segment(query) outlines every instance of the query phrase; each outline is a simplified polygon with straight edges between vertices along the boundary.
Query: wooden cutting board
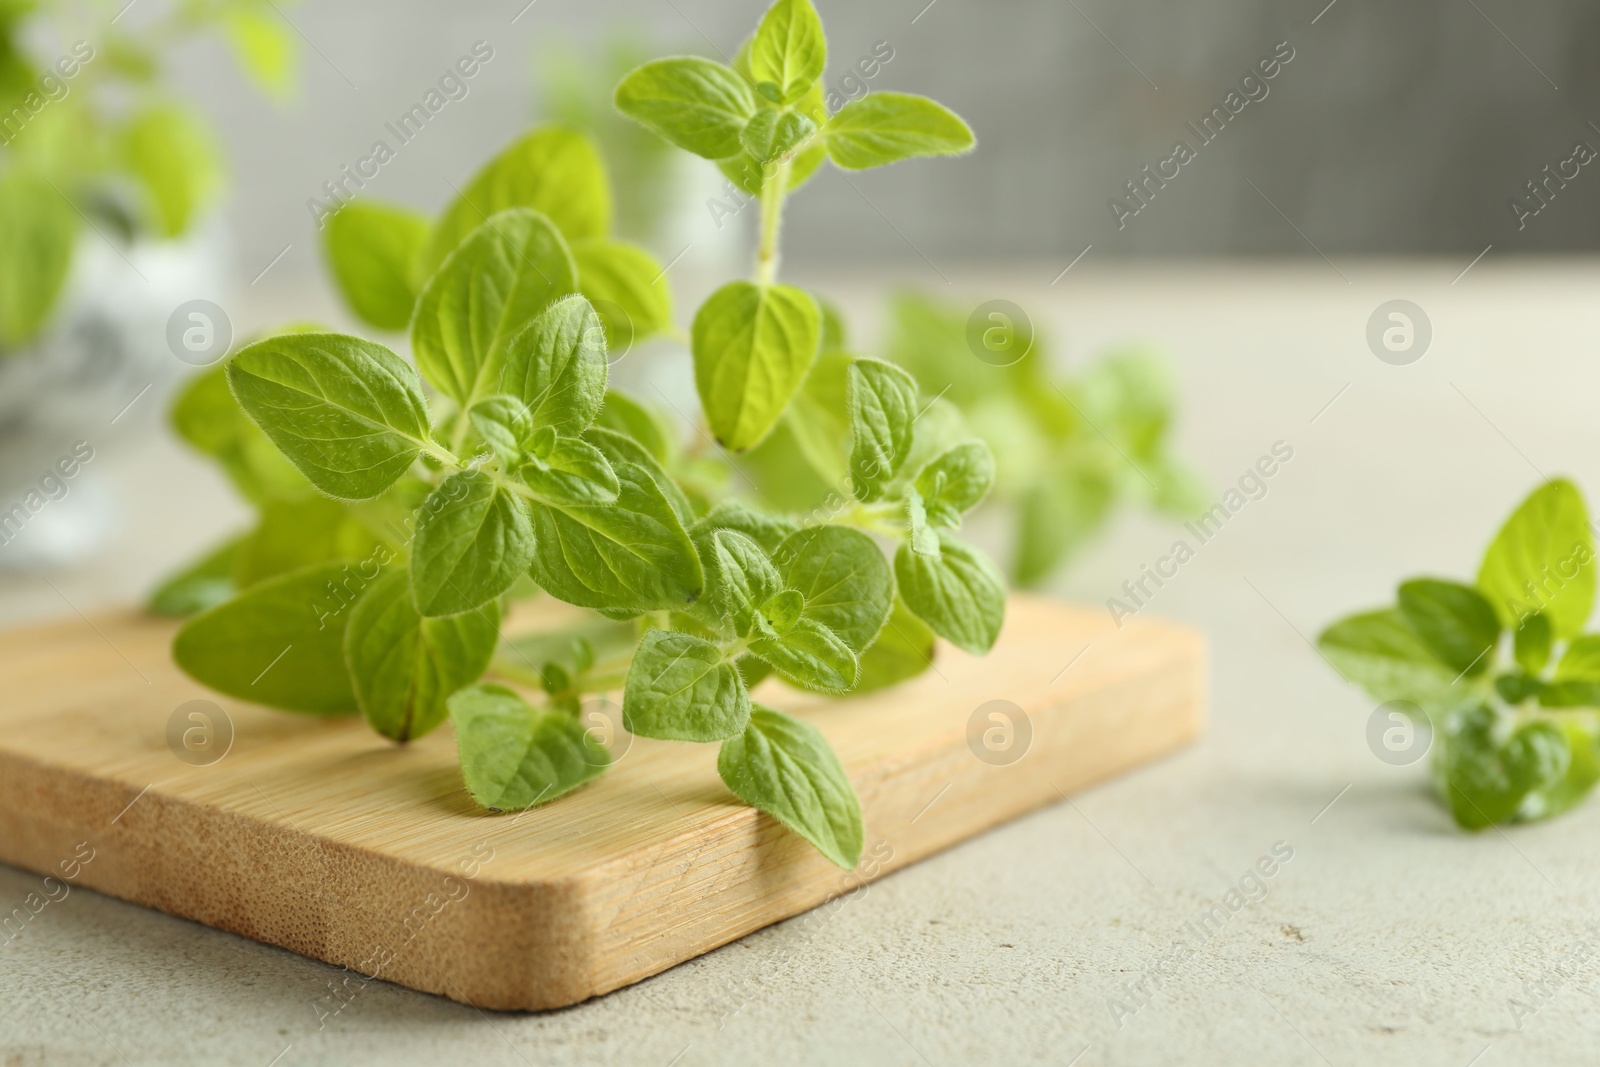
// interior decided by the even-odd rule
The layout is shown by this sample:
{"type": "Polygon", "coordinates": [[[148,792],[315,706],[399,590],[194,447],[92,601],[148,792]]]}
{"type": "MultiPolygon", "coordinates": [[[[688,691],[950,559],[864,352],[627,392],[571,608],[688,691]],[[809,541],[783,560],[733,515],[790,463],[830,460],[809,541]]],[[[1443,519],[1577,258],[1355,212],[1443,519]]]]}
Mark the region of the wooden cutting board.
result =
{"type": "Polygon", "coordinates": [[[843,873],[776,822],[736,802],[715,773],[716,747],[611,735],[616,767],[576,793],[524,814],[478,811],[461,784],[449,727],[402,748],[375,735],[361,720],[319,720],[252,706],[210,693],[179,672],[167,654],[174,624],[129,611],[0,634],[0,860],[349,968],[351,990],[367,975],[495,1009],[550,1009],[614,990],[830,899],[995,825],[1186,744],[1203,728],[1205,695],[1204,643],[1197,633],[1169,622],[1134,620],[1118,630],[1102,611],[1018,595],[996,648],[981,660],[941,644],[932,669],[892,691],[835,701],[796,693],[771,680],[755,696],[813,722],[836,748],[862,800],[867,844],[857,870],[843,873]]]}

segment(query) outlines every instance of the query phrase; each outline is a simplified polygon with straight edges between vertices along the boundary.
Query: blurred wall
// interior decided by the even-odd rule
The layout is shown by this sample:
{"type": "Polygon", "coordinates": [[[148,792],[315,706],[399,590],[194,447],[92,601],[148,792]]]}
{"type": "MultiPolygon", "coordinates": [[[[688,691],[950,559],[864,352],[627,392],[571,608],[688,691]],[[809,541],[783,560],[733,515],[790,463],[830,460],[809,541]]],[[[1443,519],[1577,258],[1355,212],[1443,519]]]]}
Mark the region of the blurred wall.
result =
{"type": "MultiPolygon", "coordinates": [[[[1024,257],[1064,264],[1092,243],[1096,255],[1476,253],[1491,243],[1504,252],[1593,249],[1600,241],[1600,161],[1586,165],[1573,156],[1577,141],[1600,149],[1599,4],[1577,0],[1334,0],[1184,2],[1089,0],[818,0],[831,41],[830,86],[882,41],[894,54],[866,87],[928,93],[963,113],[979,135],[979,152],[964,159],[911,163],[857,175],[826,171],[793,204],[786,241],[790,259],[807,264],[925,259],[931,264],[1024,257]],[[1273,78],[1239,85],[1275,48],[1281,57],[1273,78]],[[1209,144],[1195,134],[1215,107],[1228,121],[1209,144]],[[1195,153],[1188,162],[1169,162],[1180,139],[1195,153]],[[1544,204],[1526,188],[1543,179],[1544,204]],[[1124,185],[1142,181],[1143,204],[1124,185]]],[[[279,4],[304,40],[302,91],[287,107],[267,104],[247,90],[219,47],[200,45],[185,57],[180,78],[218,121],[233,161],[232,224],[246,276],[288,246],[284,270],[309,269],[317,254],[307,199],[355,159],[480,39],[495,51],[461,100],[453,101],[368,184],[367,194],[436,208],[495,149],[536,116],[535,60],[564,45],[596,50],[622,32],[661,50],[732,54],[765,5],[731,0],[545,0],[340,2],[279,4]]],[[[682,211],[702,215],[717,180],[709,174],[682,211]]]]}

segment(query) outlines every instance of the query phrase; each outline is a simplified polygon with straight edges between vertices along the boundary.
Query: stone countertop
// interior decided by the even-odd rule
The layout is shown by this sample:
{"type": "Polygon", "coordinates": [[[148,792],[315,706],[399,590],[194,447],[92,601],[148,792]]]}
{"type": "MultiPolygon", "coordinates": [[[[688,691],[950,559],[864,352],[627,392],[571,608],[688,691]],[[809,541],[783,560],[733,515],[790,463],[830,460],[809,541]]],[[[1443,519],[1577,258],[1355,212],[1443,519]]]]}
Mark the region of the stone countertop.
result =
{"type": "MultiPolygon", "coordinates": [[[[1548,824],[1460,834],[1427,790],[1425,762],[1397,768],[1375,758],[1365,738],[1372,703],[1329,671],[1307,640],[1335,616],[1389,600],[1396,580],[1422,571],[1468,577],[1502,516],[1544,475],[1569,474],[1593,494],[1600,486],[1600,361],[1595,360],[1600,265],[1591,260],[1497,260],[1493,253],[1461,277],[1462,261],[1201,263],[1099,268],[1089,259],[1052,285],[1063,264],[945,272],[973,302],[1003,293],[1050,331],[1056,360],[1075,367],[1110,345],[1144,341],[1169,356],[1183,384],[1182,448],[1220,494],[1281,440],[1294,456],[1155,596],[1150,610],[1202,626],[1212,646],[1212,723],[1202,742],[1182,754],[1007,825],[880,881],[842,907],[776,925],[641,983],[571,1009],[536,1015],[491,1014],[375,981],[320,1027],[315,1005],[341,973],[316,961],[81,890],[48,907],[0,952],[0,1063],[426,1063],[635,1065],[1077,1063],[1470,1064],[1591,1064],[1600,1028],[1593,971],[1600,803],[1548,824]],[[1395,297],[1415,301],[1432,321],[1431,349],[1411,366],[1381,363],[1364,341],[1372,310],[1395,297]],[[1201,921],[1233,891],[1252,899],[1222,920],[1201,921]]],[[[96,473],[122,504],[112,548],[83,570],[0,576],[0,620],[64,616],[137,595],[156,575],[245,516],[213,474],[153,435],[98,455],[96,473]]],[[[1178,526],[1129,513],[1076,561],[1058,591],[1100,603],[1172,545],[1178,526]]],[[[888,283],[945,287],[930,270],[900,276],[828,273],[804,278],[870,320],[888,283]]],[[[0,867],[0,905],[37,888],[36,875],[0,867]]],[[[250,314],[268,322],[280,309],[261,297],[250,314]]]]}

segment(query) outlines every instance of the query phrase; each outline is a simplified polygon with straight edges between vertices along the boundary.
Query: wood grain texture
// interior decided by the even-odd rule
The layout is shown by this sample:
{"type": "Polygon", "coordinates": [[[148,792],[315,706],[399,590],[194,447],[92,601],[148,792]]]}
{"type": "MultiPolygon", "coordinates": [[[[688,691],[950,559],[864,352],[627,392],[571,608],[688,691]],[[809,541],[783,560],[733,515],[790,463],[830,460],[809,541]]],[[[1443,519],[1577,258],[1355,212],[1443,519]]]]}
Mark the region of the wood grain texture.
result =
{"type": "Polygon", "coordinates": [[[487,1008],[545,1010],[619,988],[799,912],[1043,804],[1175,749],[1195,737],[1204,723],[1204,646],[1198,634],[1178,625],[1137,619],[1118,631],[1102,612],[1018,595],[994,652],[979,660],[942,644],[933,669],[895,690],[838,701],[795,693],[770,680],[755,695],[816,725],[836,748],[863,802],[867,845],[859,868],[843,873],[774,821],[738,803],[716,776],[716,747],[633,739],[611,772],[566,798],[526,813],[491,814],[476,809],[461,786],[449,727],[404,747],[385,741],[358,719],[322,720],[272,711],[210,694],[178,671],[167,654],[174,624],[129,612],[0,634],[0,861],[60,877],[82,842],[94,851],[92,861],[72,865],[75,883],[408,986],[487,1008]],[[168,748],[168,724],[178,706],[195,698],[214,699],[230,718],[235,736],[226,756],[208,766],[190,766],[168,748]],[[1021,707],[1032,735],[1023,756],[1004,766],[984,761],[968,743],[975,710],[996,699],[1021,707]]]}

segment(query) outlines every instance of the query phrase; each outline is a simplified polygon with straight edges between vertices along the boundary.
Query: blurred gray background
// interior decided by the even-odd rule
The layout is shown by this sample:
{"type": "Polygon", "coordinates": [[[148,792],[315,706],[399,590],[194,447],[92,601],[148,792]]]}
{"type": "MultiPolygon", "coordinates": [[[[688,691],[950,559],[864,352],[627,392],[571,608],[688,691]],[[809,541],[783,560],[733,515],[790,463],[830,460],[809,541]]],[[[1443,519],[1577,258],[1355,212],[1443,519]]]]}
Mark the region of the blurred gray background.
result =
{"type": "MultiPolygon", "coordinates": [[[[976,155],[849,175],[826,169],[792,205],[785,252],[796,265],[1030,260],[1067,262],[1091,243],[1099,256],[1420,253],[1475,254],[1492,244],[1502,253],[1593,249],[1600,235],[1600,166],[1583,166],[1521,230],[1507,201],[1570,156],[1577,141],[1599,146],[1595,45],[1600,36],[1600,5],[1582,0],[1486,0],[1133,2],[1106,0],[817,0],[832,43],[827,83],[837,89],[853,63],[885,41],[894,56],[865,86],[931,94],[969,119],[981,142],[976,155]],[[1198,123],[1265,56],[1285,40],[1295,56],[1227,128],[1120,230],[1107,204],[1142,167],[1169,156],[1177,138],[1200,145],[1184,123],[1198,123]]],[[[305,43],[299,97],[286,105],[269,104],[246,88],[220,44],[197,45],[184,59],[179,76],[221,129],[233,165],[229,215],[245,279],[286,247],[285,272],[315,271],[318,257],[307,199],[356,159],[477,40],[494,47],[494,60],[366,188],[365,194],[435,209],[491,152],[541,115],[551,62],[559,57],[604,80],[596,57],[621,36],[652,53],[732,54],[765,5],[752,0],[475,0],[466,3],[402,0],[379,4],[303,0],[278,5],[305,43]]],[[[708,217],[717,177],[711,173],[678,194],[680,214],[708,217]]],[[[658,252],[670,258],[684,242],[658,235],[658,252]]]]}

